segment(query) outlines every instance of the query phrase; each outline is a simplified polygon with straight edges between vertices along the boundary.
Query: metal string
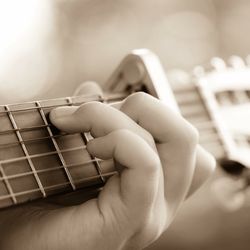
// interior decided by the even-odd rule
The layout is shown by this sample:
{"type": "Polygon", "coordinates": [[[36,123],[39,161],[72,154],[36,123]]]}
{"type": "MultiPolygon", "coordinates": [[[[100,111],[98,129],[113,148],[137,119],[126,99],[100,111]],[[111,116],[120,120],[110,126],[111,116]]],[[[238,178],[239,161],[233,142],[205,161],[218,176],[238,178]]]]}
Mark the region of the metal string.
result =
{"type": "MultiPolygon", "coordinates": [[[[42,191],[38,188],[34,188],[36,189],[25,190],[27,191],[15,192],[13,192],[14,196],[16,197],[29,194],[33,194],[42,191]]],[[[58,188],[70,185],[70,182],[68,181],[66,182],[65,182],[49,186],[44,186],[44,190],[47,191],[53,190],[54,189],[58,189],[58,188]]],[[[76,185],[77,184],[81,184],[85,182],[91,181],[92,180],[96,180],[100,178],[100,176],[98,175],[94,175],[96,176],[87,177],[75,180],[76,185]]],[[[117,174],[117,171],[111,171],[113,172],[104,173],[103,176],[106,177],[113,176],[111,175],[117,174]]],[[[0,200],[2,200],[11,198],[13,197],[10,194],[6,195],[0,196],[0,200]]]]}
{"type": "MultiPolygon", "coordinates": [[[[31,171],[27,172],[26,172],[10,175],[5,175],[1,177],[0,176],[0,181],[8,180],[13,179],[24,177],[31,175],[33,175],[33,172],[31,171]]],[[[104,161],[100,159],[90,159],[92,160],[85,161],[81,163],[74,164],[70,164],[66,165],[67,168],[72,168],[74,167],[88,165],[92,163],[95,163],[95,161],[102,162],[104,161]]],[[[63,169],[65,167],[62,165],[60,165],[60,166],[48,168],[37,170],[36,169],[36,173],[41,174],[41,173],[45,173],[57,170],[63,169]]],[[[0,167],[1,169],[1,164],[0,167]]]]}
{"type": "Polygon", "coordinates": [[[52,151],[44,153],[35,154],[28,156],[30,157],[24,156],[18,157],[4,160],[0,160],[0,164],[4,164],[16,162],[21,161],[27,160],[29,157],[30,159],[37,158],[47,156],[53,155],[55,154],[57,155],[59,151],[61,153],[75,151],[75,150],[86,149],[86,145],[82,145],[84,146],[80,146],[67,149],[62,149],[58,151],[52,151]]]}
{"type": "Polygon", "coordinates": [[[49,126],[53,126],[50,124],[46,125],[45,123],[44,125],[34,126],[22,128],[11,129],[2,131],[0,131],[0,135],[10,134],[17,131],[22,132],[37,130],[39,130],[43,128],[45,128],[49,126]]]}
{"type": "MultiPolygon", "coordinates": [[[[95,95],[87,96],[81,96],[86,99],[85,100],[73,102],[72,104],[75,105],[79,105],[88,102],[92,101],[109,102],[107,103],[117,100],[123,99],[128,96],[128,93],[124,92],[121,93],[110,94],[106,94],[106,96],[95,95]],[[87,98],[91,98],[87,100],[86,101],[87,98]]],[[[67,106],[67,103],[63,103],[63,104],[52,105],[48,105],[39,107],[37,106],[24,108],[18,109],[13,109],[9,110],[14,113],[17,112],[23,112],[33,110],[38,110],[41,108],[45,109],[49,108],[49,109],[63,106],[67,106]]],[[[0,110],[0,115],[8,113],[9,111],[3,110],[1,112],[0,110]]],[[[9,105],[9,107],[13,106],[22,105],[24,104],[22,103],[18,103],[20,104],[13,104],[9,105]]],[[[37,102],[27,102],[25,104],[34,104],[37,102]]],[[[67,100],[67,98],[63,98],[63,100],[67,100]]]]}
{"type": "Polygon", "coordinates": [[[69,134],[63,133],[65,134],[61,134],[49,136],[35,138],[33,139],[29,139],[17,141],[3,144],[0,144],[0,148],[13,146],[25,143],[40,142],[38,141],[54,138],[59,138],[64,136],[75,135],[73,134],[69,134]]]}

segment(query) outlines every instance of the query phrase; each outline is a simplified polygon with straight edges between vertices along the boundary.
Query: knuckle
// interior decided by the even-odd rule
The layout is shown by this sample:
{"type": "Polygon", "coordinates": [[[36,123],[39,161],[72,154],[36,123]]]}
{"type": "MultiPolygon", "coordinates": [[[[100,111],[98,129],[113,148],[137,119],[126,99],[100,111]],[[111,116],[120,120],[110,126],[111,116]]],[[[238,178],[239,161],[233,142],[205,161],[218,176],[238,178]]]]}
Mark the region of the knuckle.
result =
{"type": "Polygon", "coordinates": [[[120,141],[125,141],[129,139],[127,138],[130,138],[133,134],[130,130],[126,129],[119,129],[114,131],[113,130],[112,135],[115,139],[115,140],[120,141]]]}
{"type": "Polygon", "coordinates": [[[102,109],[103,104],[99,102],[95,101],[91,102],[83,104],[76,110],[75,114],[77,115],[81,115],[87,113],[85,112],[92,114],[92,113],[96,113],[100,112],[101,107],[102,109]]]}
{"type": "Polygon", "coordinates": [[[182,144],[187,147],[192,149],[196,147],[199,141],[199,133],[197,129],[192,125],[189,122],[185,121],[185,124],[180,134],[180,135],[182,139],[182,144]]]}
{"type": "Polygon", "coordinates": [[[140,103],[144,101],[145,99],[149,97],[149,95],[144,92],[138,92],[134,93],[127,97],[125,101],[125,105],[127,104],[131,104],[131,105],[140,103]]]}
{"type": "Polygon", "coordinates": [[[154,145],[155,143],[154,139],[150,132],[149,132],[146,130],[144,128],[142,134],[143,132],[143,138],[147,141],[149,145],[154,145]]]}
{"type": "Polygon", "coordinates": [[[152,154],[151,155],[147,155],[147,161],[144,167],[146,169],[151,172],[158,172],[159,168],[160,165],[161,167],[161,161],[157,153],[156,153],[152,151],[152,154]]]}

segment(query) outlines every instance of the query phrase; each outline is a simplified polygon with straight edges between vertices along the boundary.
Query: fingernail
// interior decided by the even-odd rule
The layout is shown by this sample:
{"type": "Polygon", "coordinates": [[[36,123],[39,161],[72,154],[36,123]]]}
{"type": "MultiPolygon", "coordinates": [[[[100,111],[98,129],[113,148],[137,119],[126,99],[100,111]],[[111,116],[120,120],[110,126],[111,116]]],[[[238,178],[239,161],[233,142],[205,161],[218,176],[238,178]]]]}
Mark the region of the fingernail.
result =
{"type": "Polygon", "coordinates": [[[77,108],[78,107],[71,106],[73,107],[62,107],[56,108],[51,111],[49,116],[51,121],[61,119],[66,118],[70,116],[74,113],[77,108]]]}

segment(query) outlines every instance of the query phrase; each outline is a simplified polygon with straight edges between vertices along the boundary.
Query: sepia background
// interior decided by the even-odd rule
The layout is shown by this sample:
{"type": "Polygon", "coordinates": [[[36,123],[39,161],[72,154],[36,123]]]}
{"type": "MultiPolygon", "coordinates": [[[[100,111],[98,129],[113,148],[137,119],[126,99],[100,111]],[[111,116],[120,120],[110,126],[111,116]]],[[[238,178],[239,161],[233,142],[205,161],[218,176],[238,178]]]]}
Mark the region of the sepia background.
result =
{"type": "MultiPolygon", "coordinates": [[[[250,20],[250,1],[246,0],[146,0],[24,0],[0,0],[0,103],[9,103],[40,98],[50,98],[71,95],[79,83],[89,80],[94,80],[102,85],[124,56],[134,48],[149,48],[158,55],[170,80],[175,84],[173,74],[177,69],[189,73],[196,65],[209,65],[210,59],[215,56],[223,57],[226,61],[232,55],[238,55],[244,59],[250,52],[250,36],[249,32],[250,20]]],[[[250,245],[250,208],[246,205],[233,212],[219,206],[211,189],[214,181],[224,174],[218,169],[216,175],[196,194],[186,202],[168,231],[155,243],[148,250],[160,249],[183,250],[248,250],[250,245]]]]}

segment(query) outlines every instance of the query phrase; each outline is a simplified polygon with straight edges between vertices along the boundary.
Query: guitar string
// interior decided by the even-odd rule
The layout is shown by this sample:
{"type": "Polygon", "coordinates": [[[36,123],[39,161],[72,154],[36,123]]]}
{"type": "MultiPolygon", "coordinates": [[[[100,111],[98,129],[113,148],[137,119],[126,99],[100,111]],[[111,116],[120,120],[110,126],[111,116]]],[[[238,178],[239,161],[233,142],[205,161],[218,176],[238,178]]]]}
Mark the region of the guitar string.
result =
{"type": "MultiPolygon", "coordinates": [[[[30,157],[22,156],[9,159],[1,160],[0,159],[0,164],[6,164],[21,161],[27,160],[29,158],[34,158],[43,157],[51,155],[56,154],[59,152],[57,151],[51,151],[49,152],[41,153],[30,155],[30,157]]],[[[15,144],[21,144],[26,142],[34,142],[47,139],[61,137],[66,136],[70,136],[75,134],[65,134],[63,135],[57,135],[45,137],[41,137],[37,139],[33,139],[20,141],[15,142],[15,144]]],[[[86,149],[86,145],[82,145],[84,146],[74,147],[69,149],[65,149],[58,151],[61,153],[77,150],[84,149],[86,149]]],[[[201,142],[203,143],[201,144],[208,145],[217,141],[218,138],[214,138],[214,140],[208,139],[205,140],[201,142]]],[[[1,147],[4,145],[3,143],[0,147],[1,147]]]]}
{"type": "Polygon", "coordinates": [[[36,158],[48,156],[56,154],[57,156],[58,152],[61,153],[69,152],[84,149],[86,149],[86,145],[82,145],[84,146],[73,147],[68,149],[62,149],[58,151],[53,151],[41,153],[30,155],[29,157],[25,156],[22,156],[14,158],[2,160],[0,160],[0,164],[6,164],[15,162],[24,161],[28,159],[29,158],[31,159],[36,158]]]}
{"type": "MultiPolygon", "coordinates": [[[[23,141],[17,142],[18,144],[21,143],[29,142],[39,140],[53,138],[51,137],[42,137],[40,138],[23,141]]],[[[11,110],[11,112],[25,111],[27,110],[36,109],[38,108],[33,107],[32,108],[28,108],[15,110],[11,110]]],[[[16,130],[27,130],[31,129],[31,130],[35,128],[35,129],[39,127],[41,128],[43,127],[47,127],[43,125],[41,126],[36,126],[32,128],[33,127],[29,128],[15,129],[16,130]]],[[[50,108],[60,106],[67,106],[64,104],[60,105],[56,105],[43,107],[41,108],[50,108]]],[[[2,131],[2,133],[7,133],[12,131],[2,131]]],[[[43,154],[38,155],[37,153],[37,157],[44,155],[45,154],[43,154]]],[[[55,135],[58,136],[63,136],[61,135],[55,135]]],[[[99,100],[104,100],[100,98],[99,100]]],[[[98,174],[97,179],[99,176],[98,174]]],[[[83,103],[85,102],[80,102],[83,103]]],[[[57,153],[56,151],[55,153],[57,153]]]]}
{"type": "Polygon", "coordinates": [[[45,128],[49,126],[53,126],[51,124],[45,125],[47,124],[42,124],[44,125],[34,126],[27,127],[21,128],[11,129],[0,131],[0,135],[10,134],[17,131],[22,132],[37,130],[39,130],[43,128],[45,128]]]}
{"type": "Polygon", "coordinates": [[[22,140],[14,142],[2,144],[0,144],[0,148],[8,147],[17,145],[25,143],[29,144],[28,143],[38,142],[42,140],[45,140],[53,138],[59,138],[65,136],[69,136],[77,134],[75,133],[73,134],[61,134],[49,136],[39,137],[34,139],[30,139],[22,140]]]}
{"type": "MultiPolygon", "coordinates": [[[[21,157],[20,157],[4,160],[0,161],[0,163],[1,165],[8,164],[15,162],[24,161],[29,157],[23,156],[21,157]]],[[[36,158],[49,156],[53,155],[57,155],[58,152],[56,151],[53,151],[49,152],[43,153],[31,155],[30,156],[29,158],[36,158]]],[[[84,149],[86,149],[86,145],[84,145],[82,146],[76,147],[68,149],[60,150],[61,153],[69,152],[84,149]]],[[[9,178],[1,177],[0,176],[0,181],[6,179],[10,178],[10,179],[20,175],[21,177],[26,174],[28,175],[34,173],[32,172],[26,172],[24,173],[15,175],[7,176],[9,178]]],[[[84,165],[90,163],[95,162],[94,158],[93,160],[88,161],[77,164],[73,164],[74,166],[77,165],[84,165]]],[[[62,168],[62,166],[58,166],[60,167],[56,167],[49,169],[47,169],[49,171],[51,171],[62,168]]],[[[45,170],[37,170],[37,172],[46,172],[46,169],[45,170]]],[[[99,162],[103,161],[99,159],[98,159],[99,162]]],[[[70,165],[66,165],[70,167],[72,166],[70,165]]],[[[10,167],[12,166],[11,164],[10,167]]]]}
{"type": "MultiPolygon", "coordinates": [[[[89,181],[94,180],[99,180],[100,178],[100,176],[98,175],[94,175],[96,176],[87,177],[79,179],[76,179],[75,182],[77,184],[83,184],[89,181]]],[[[34,189],[32,189],[24,191],[18,192],[13,192],[13,193],[15,197],[24,195],[28,194],[32,194],[42,191],[38,188],[34,189]]],[[[65,182],[49,186],[44,186],[44,190],[48,191],[59,188],[61,187],[70,185],[70,182],[68,181],[66,182],[65,182]]],[[[110,172],[101,174],[105,177],[107,177],[114,176],[112,175],[119,173],[116,171],[112,171],[110,172]]],[[[0,200],[3,200],[12,198],[12,196],[8,194],[9,195],[4,195],[0,196],[0,200]]]]}
{"type": "MultiPolygon", "coordinates": [[[[44,108],[51,108],[61,106],[67,106],[68,100],[68,98],[66,98],[67,102],[65,105],[65,103],[60,105],[40,105],[40,103],[34,107],[20,109],[13,109],[11,110],[8,105],[2,106],[5,108],[5,112],[0,112],[0,114],[7,113],[9,117],[11,115],[15,112],[18,112],[30,110],[36,110],[42,112],[45,116],[44,112],[44,108]]],[[[67,150],[60,150],[58,147],[55,152],[51,152],[44,154],[38,154],[30,156],[31,155],[25,155],[25,157],[19,157],[18,161],[19,160],[23,160],[25,158],[29,160],[33,159],[32,158],[50,155],[53,154],[61,154],[61,152],[68,152],[74,150],[87,148],[85,144],[83,147],[77,147],[73,149],[72,148],[67,150]]],[[[99,97],[92,100],[96,100],[104,102],[112,101],[116,100],[121,99],[121,97],[120,93],[118,96],[112,95],[112,97],[106,98],[98,96],[99,97]]],[[[4,134],[9,133],[14,131],[20,133],[19,129],[18,127],[14,127],[11,131],[3,131],[2,134],[4,134]]],[[[70,105],[74,104],[83,103],[87,102],[85,97],[84,101],[78,102],[71,102],[70,105]]],[[[18,144],[25,145],[24,143],[25,143],[23,139],[19,139],[18,144]]],[[[7,177],[3,175],[5,182],[9,178],[18,177],[18,174],[17,176],[7,177]]],[[[47,120],[44,116],[46,120],[45,124],[48,131],[50,129],[47,120]]],[[[50,134],[47,138],[54,139],[54,135],[50,134]]],[[[1,161],[2,164],[8,162],[10,162],[9,160],[4,160],[6,161],[1,161]]],[[[36,140],[35,141],[40,140],[46,138],[36,138],[36,140]]],[[[61,166],[61,167],[65,168],[67,164],[66,163],[61,166]]],[[[88,178],[88,180],[95,178],[95,177],[90,177],[92,178],[88,178]]],[[[30,128],[27,128],[23,130],[30,130],[30,128]]],[[[9,194],[12,198],[13,198],[13,194],[9,194]]],[[[38,126],[35,126],[35,129],[38,129],[38,126]]],[[[28,141],[33,141],[35,140],[30,139],[32,140],[25,140],[28,141]]],[[[32,173],[27,173],[22,176],[29,174],[31,174],[32,173]]],[[[37,102],[33,102],[31,103],[37,104],[37,102]]],[[[99,179],[99,175],[95,176],[99,179]]],[[[18,158],[14,159],[15,162],[18,158]]],[[[13,159],[10,161],[13,163],[13,159]]],[[[44,124],[42,126],[44,129],[44,124]]],[[[96,160],[96,158],[94,162],[98,161],[96,160]]],[[[123,93],[122,97],[124,97],[123,93]]],[[[83,180],[87,180],[86,178],[83,180]]],[[[55,170],[55,168],[52,169],[55,170]]],[[[38,189],[41,190],[41,188],[38,189]]],[[[104,176],[103,174],[102,177],[104,176]]],[[[59,184],[62,185],[64,184],[59,184]]],[[[44,186],[43,189],[44,191],[44,186]]],[[[15,198],[15,193],[14,196],[15,198]]]]}
{"type": "MultiPolygon", "coordinates": [[[[58,138],[63,136],[67,136],[76,134],[78,133],[70,134],[62,132],[61,133],[56,135],[50,136],[38,137],[38,138],[22,140],[23,141],[17,141],[8,143],[0,144],[0,148],[3,147],[5,147],[17,145],[24,143],[36,142],[37,141],[53,138],[58,138]]],[[[34,126],[24,128],[20,128],[3,131],[0,131],[0,135],[7,134],[18,131],[22,132],[24,131],[28,131],[39,130],[53,125],[49,124],[48,125],[34,126]]],[[[204,129],[205,130],[215,129],[213,123],[201,122],[198,124],[195,125],[200,128],[200,130],[204,129]]]]}
{"type": "MultiPolygon", "coordinates": [[[[99,96],[92,96],[91,95],[92,99],[87,101],[85,96],[81,96],[86,99],[81,101],[76,101],[71,104],[76,105],[77,105],[86,103],[91,101],[95,101],[106,102],[108,103],[123,99],[127,97],[128,95],[128,93],[124,92],[121,93],[109,94],[106,94],[106,96],[107,97],[98,95],[99,96]]],[[[70,104],[64,103],[63,104],[51,105],[49,105],[38,107],[37,106],[24,108],[18,109],[12,109],[9,111],[5,110],[1,110],[0,112],[0,116],[2,114],[5,114],[11,112],[13,113],[18,112],[22,112],[35,110],[39,110],[40,108],[45,109],[49,109],[63,106],[67,106],[70,104]]],[[[22,105],[24,104],[12,104],[7,106],[11,107],[12,106],[22,105]]],[[[35,102],[30,102],[30,103],[35,105],[35,102]]],[[[23,103],[25,104],[29,104],[29,102],[27,103],[23,103]]],[[[64,99],[62,100],[68,100],[66,99],[68,98],[64,99]]],[[[0,105],[0,107],[2,106],[4,105],[0,105]]]]}
{"type": "MultiPolygon", "coordinates": [[[[35,143],[40,141],[47,140],[54,138],[59,138],[64,137],[77,135],[79,133],[75,133],[71,134],[62,134],[54,135],[50,136],[40,137],[33,139],[22,140],[14,142],[2,144],[0,144],[0,149],[2,148],[9,147],[25,143],[27,144],[30,143],[35,143]]],[[[209,144],[214,142],[218,140],[218,135],[217,137],[216,133],[209,133],[209,132],[207,133],[202,135],[202,137],[200,137],[202,143],[205,144],[209,144]],[[207,138],[205,137],[209,137],[216,136],[216,138],[210,139],[212,138],[207,138]],[[202,140],[203,135],[206,139],[204,140],[202,140]]]]}
{"type": "MultiPolygon", "coordinates": [[[[33,174],[32,170],[27,172],[24,172],[16,174],[8,175],[7,175],[0,177],[0,181],[8,180],[25,177],[33,174]]],[[[99,162],[99,163],[105,161],[101,159],[92,159],[90,160],[81,162],[81,163],[70,164],[64,165],[68,168],[72,168],[82,166],[86,166],[92,163],[99,162]]],[[[59,166],[48,168],[35,170],[37,171],[35,172],[39,174],[46,173],[62,169],[65,167],[62,165],[59,166]]]]}

